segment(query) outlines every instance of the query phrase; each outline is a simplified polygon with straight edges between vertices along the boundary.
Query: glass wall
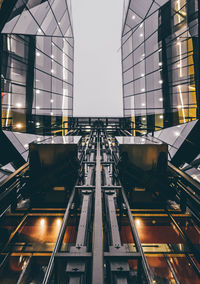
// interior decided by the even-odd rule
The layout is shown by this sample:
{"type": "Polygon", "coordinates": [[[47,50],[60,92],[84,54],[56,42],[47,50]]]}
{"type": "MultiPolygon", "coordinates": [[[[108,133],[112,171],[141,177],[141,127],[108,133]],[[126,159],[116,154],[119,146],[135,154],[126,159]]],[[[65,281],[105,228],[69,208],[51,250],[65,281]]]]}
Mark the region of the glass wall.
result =
{"type": "Polygon", "coordinates": [[[131,117],[133,125],[140,126],[143,135],[147,129],[151,130],[155,128],[157,130],[161,128],[183,123],[196,119],[199,116],[197,91],[199,80],[198,68],[199,64],[198,53],[198,5],[196,0],[173,0],[169,1],[165,0],[150,1],[142,0],[131,0],[127,12],[124,23],[122,37],[123,88],[124,104],[124,116],[131,117]]]}
{"type": "Polygon", "coordinates": [[[18,0],[8,18],[2,30],[1,39],[1,67],[1,87],[2,109],[2,124],[4,128],[18,131],[31,132],[41,132],[42,129],[49,128],[53,125],[61,125],[72,115],[73,93],[73,35],[69,8],[66,0],[55,1],[29,0],[18,0]]]}

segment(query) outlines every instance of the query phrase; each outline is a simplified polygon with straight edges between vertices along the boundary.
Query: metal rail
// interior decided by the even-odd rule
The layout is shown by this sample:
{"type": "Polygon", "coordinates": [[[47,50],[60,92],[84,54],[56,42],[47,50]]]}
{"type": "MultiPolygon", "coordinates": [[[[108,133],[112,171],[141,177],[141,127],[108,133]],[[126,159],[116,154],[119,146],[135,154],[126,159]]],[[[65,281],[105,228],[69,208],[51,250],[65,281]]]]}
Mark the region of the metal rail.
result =
{"type": "Polygon", "coordinates": [[[146,278],[146,279],[149,284],[153,284],[153,280],[150,269],[145,256],[140,240],[138,234],[134,221],[127,198],[123,188],[122,187],[121,191],[127,211],[129,219],[132,232],[132,233],[134,237],[136,247],[142,258],[142,264],[143,268],[146,278]]]}
{"type": "MultiPolygon", "coordinates": [[[[104,281],[112,283],[124,284],[137,277],[137,283],[145,283],[154,284],[153,277],[144,252],[137,230],[126,193],[120,184],[118,172],[115,166],[119,157],[117,153],[117,147],[113,149],[106,132],[102,127],[96,131],[91,131],[84,146],[79,145],[79,159],[81,156],[81,162],[82,170],[80,183],[77,182],[71,193],[63,219],[56,243],[48,264],[42,284],[50,284],[53,278],[55,283],[62,283],[63,280],[70,284],[75,283],[82,283],[103,284],[104,281]],[[73,203],[76,203],[77,215],[79,221],[76,226],[77,230],[77,235],[75,245],[71,246],[69,251],[60,251],[73,203]],[[122,242],[121,238],[121,234],[117,210],[119,201],[124,206],[120,213],[126,212],[127,217],[136,248],[133,252],[129,251],[127,244],[122,242]],[[137,272],[132,273],[128,260],[134,259],[138,261],[137,272]],[[104,233],[106,234],[107,246],[106,250],[104,250],[104,233]],[[90,240],[92,234],[92,250],[90,240]],[[91,222],[93,227],[91,233],[91,222]],[[95,185],[94,182],[94,172],[95,174],[95,185]],[[113,168],[115,171],[115,176],[113,173],[113,168]]],[[[186,181],[187,185],[191,182],[192,186],[196,186],[196,181],[192,180],[172,165],[169,165],[170,169],[178,176],[177,183],[180,189],[185,192],[192,201],[198,201],[197,195],[193,199],[192,192],[192,187],[186,188],[182,181],[186,181]]],[[[176,274],[166,255],[166,260],[171,270],[176,283],[179,284],[176,274]]],[[[172,216],[171,220],[180,232],[183,234],[172,216]]],[[[188,241],[191,251],[195,248],[188,241]]],[[[14,181],[17,179],[17,175],[13,175],[14,181]]],[[[24,272],[19,279],[22,279],[24,272]]],[[[184,239],[187,239],[184,234],[184,239]]],[[[193,260],[189,259],[190,263],[193,260]]],[[[195,263],[192,267],[195,268],[195,263]]]]}
{"type": "Polygon", "coordinates": [[[169,162],[168,161],[168,166],[170,170],[186,182],[187,182],[196,189],[199,194],[200,194],[200,183],[196,181],[188,175],[174,166],[174,165],[169,162]]]}
{"type": "Polygon", "coordinates": [[[43,280],[42,284],[45,284],[50,283],[51,278],[54,267],[54,262],[56,253],[59,251],[64,235],[65,234],[66,226],[68,219],[70,211],[71,206],[75,195],[75,187],[72,192],[69,200],[67,206],[63,219],[63,220],[59,233],[54,249],[50,258],[48,266],[43,280]]]}
{"type": "Polygon", "coordinates": [[[95,284],[100,284],[104,283],[104,277],[103,246],[103,231],[102,210],[102,203],[101,182],[101,160],[100,149],[100,145],[99,136],[98,138],[97,145],[96,164],[96,168],[95,189],[95,194],[94,199],[95,197],[94,206],[94,211],[93,232],[93,249],[92,247],[93,253],[92,274],[92,283],[95,284]]]}

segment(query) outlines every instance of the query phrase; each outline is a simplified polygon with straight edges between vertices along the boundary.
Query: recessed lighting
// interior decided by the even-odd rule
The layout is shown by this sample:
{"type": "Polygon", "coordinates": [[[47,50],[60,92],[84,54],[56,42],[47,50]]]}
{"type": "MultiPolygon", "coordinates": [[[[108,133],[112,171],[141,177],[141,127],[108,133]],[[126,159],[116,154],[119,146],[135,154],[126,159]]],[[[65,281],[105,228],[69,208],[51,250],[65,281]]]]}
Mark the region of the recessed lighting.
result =
{"type": "Polygon", "coordinates": [[[36,94],[39,94],[40,92],[40,90],[36,90],[36,94]]]}
{"type": "Polygon", "coordinates": [[[143,23],[141,23],[140,26],[141,29],[143,27],[143,23]]]}
{"type": "Polygon", "coordinates": [[[49,101],[52,103],[55,101],[52,99],[49,101]]]}
{"type": "Polygon", "coordinates": [[[133,14],[132,19],[135,20],[135,15],[134,16],[133,14]]]}
{"type": "Polygon", "coordinates": [[[163,80],[159,80],[159,84],[162,84],[163,82],[163,80]]]}
{"type": "Polygon", "coordinates": [[[22,128],[22,124],[21,123],[17,123],[16,126],[18,129],[22,128]]]}
{"type": "Polygon", "coordinates": [[[53,112],[49,113],[52,115],[50,116],[53,116],[53,112]]]}
{"type": "Polygon", "coordinates": [[[142,87],[141,92],[144,92],[145,90],[145,88],[143,88],[142,87]]]}
{"type": "Polygon", "coordinates": [[[40,53],[38,52],[35,53],[37,54],[35,55],[40,56],[40,53]]]}
{"type": "Polygon", "coordinates": [[[145,103],[140,104],[143,106],[145,106],[145,103]]]}
{"type": "Polygon", "coordinates": [[[162,66],[162,62],[159,62],[159,66],[162,66]]]}
{"type": "Polygon", "coordinates": [[[42,31],[39,27],[38,32],[41,33],[42,33],[42,31]]]}
{"type": "Polygon", "coordinates": [[[143,73],[142,72],[141,77],[144,77],[145,74],[143,73]]]}
{"type": "Polygon", "coordinates": [[[25,144],[24,147],[27,148],[28,148],[28,144],[25,144]]]}
{"type": "Polygon", "coordinates": [[[142,34],[141,32],[140,37],[143,37],[143,33],[142,34]]]}
{"type": "Polygon", "coordinates": [[[140,219],[137,218],[135,221],[136,225],[139,226],[141,225],[141,223],[140,219]]]}
{"type": "Polygon", "coordinates": [[[175,136],[179,136],[180,134],[180,132],[175,131],[174,134],[175,136]]]}
{"type": "Polygon", "coordinates": [[[162,103],[163,99],[164,98],[159,98],[159,102],[160,100],[162,103]]]}
{"type": "Polygon", "coordinates": [[[45,225],[45,220],[43,219],[40,220],[40,225],[43,226],[45,225]]]}
{"type": "Polygon", "coordinates": [[[160,115],[159,118],[162,119],[163,119],[163,115],[160,115]]]}
{"type": "Polygon", "coordinates": [[[52,53],[51,58],[54,58],[54,55],[52,53]]]}
{"type": "Polygon", "coordinates": [[[144,117],[141,119],[144,121],[146,121],[146,118],[144,117]]]}
{"type": "Polygon", "coordinates": [[[41,139],[39,138],[37,138],[37,141],[41,141],[41,139]]]}
{"type": "Polygon", "coordinates": [[[36,106],[36,109],[40,109],[40,106],[36,106]]]}
{"type": "Polygon", "coordinates": [[[20,103],[16,103],[16,107],[19,108],[23,107],[22,106],[22,104],[20,103]]]}
{"type": "Polygon", "coordinates": [[[51,73],[54,73],[54,71],[55,70],[51,69],[51,73]]]}
{"type": "Polygon", "coordinates": [[[36,122],[36,125],[39,126],[40,126],[40,122],[36,122]]]}

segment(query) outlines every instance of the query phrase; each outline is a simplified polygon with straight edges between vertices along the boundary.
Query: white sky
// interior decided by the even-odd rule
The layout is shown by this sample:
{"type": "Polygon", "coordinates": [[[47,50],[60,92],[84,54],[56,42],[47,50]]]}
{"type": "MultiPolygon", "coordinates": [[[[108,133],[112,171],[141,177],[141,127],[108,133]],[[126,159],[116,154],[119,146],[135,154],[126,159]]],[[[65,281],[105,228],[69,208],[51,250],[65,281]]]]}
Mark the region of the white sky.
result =
{"type": "Polygon", "coordinates": [[[74,66],[74,109],[73,116],[123,116],[122,89],[121,53],[120,47],[121,43],[122,16],[123,6],[123,0],[72,0],[72,9],[73,27],[75,43],[74,66]]]}

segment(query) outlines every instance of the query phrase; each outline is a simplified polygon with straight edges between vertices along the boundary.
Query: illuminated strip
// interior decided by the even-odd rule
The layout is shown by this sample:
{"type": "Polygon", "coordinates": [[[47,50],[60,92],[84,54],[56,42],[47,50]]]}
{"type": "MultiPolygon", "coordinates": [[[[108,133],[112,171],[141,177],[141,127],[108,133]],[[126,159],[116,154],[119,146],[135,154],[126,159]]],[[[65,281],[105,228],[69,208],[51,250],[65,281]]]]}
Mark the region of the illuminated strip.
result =
{"type": "Polygon", "coordinates": [[[11,99],[11,95],[12,94],[8,93],[8,105],[6,119],[6,128],[8,125],[10,113],[11,99]]]}
{"type": "Polygon", "coordinates": [[[183,100],[181,88],[180,84],[179,87],[178,85],[180,99],[182,111],[184,123],[186,122],[185,118],[185,114],[183,100]]]}
{"type": "Polygon", "coordinates": [[[180,40],[177,44],[179,47],[179,63],[180,73],[180,77],[182,77],[183,76],[182,71],[182,50],[181,43],[180,40]]]}

